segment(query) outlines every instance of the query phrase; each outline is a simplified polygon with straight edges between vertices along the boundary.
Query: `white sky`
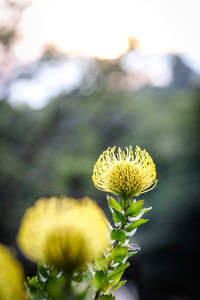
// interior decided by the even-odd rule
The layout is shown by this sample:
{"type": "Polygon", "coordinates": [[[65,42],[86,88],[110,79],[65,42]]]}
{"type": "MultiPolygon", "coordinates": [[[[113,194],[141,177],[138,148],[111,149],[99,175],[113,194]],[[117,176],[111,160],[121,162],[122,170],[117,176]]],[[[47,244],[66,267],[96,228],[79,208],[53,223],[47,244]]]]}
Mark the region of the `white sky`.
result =
{"type": "MultiPolygon", "coordinates": [[[[32,0],[32,4],[24,11],[19,27],[20,38],[13,49],[18,63],[28,63],[38,58],[42,52],[45,44],[52,44],[65,53],[75,55],[95,56],[107,59],[114,59],[127,50],[129,35],[139,40],[137,52],[130,57],[126,55],[123,60],[124,67],[128,70],[132,68],[150,76],[152,81],[156,85],[163,85],[170,81],[170,73],[167,62],[162,55],[169,52],[184,54],[189,57],[190,62],[196,70],[200,73],[200,0],[32,0]]],[[[19,80],[12,85],[10,92],[10,97],[14,104],[26,103],[35,108],[43,107],[49,98],[62,90],[70,89],[77,85],[83,75],[81,71],[88,69],[82,66],[80,71],[79,65],[73,62],[71,66],[67,63],[42,69],[39,75],[30,82],[19,80]]],[[[6,20],[6,16],[2,11],[0,5],[0,16],[6,20]]]]}
{"type": "Polygon", "coordinates": [[[28,60],[37,57],[45,43],[52,43],[65,52],[70,53],[77,54],[81,53],[89,56],[96,56],[104,58],[114,58],[118,56],[126,50],[128,45],[128,36],[130,35],[139,39],[139,50],[144,53],[156,53],[177,52],[186,53],[200,64],[200,0],[33,0],[31,5],[25,12],[20,24],[21,40],[16,46],[15,53],[20,60],[28,60]]]}

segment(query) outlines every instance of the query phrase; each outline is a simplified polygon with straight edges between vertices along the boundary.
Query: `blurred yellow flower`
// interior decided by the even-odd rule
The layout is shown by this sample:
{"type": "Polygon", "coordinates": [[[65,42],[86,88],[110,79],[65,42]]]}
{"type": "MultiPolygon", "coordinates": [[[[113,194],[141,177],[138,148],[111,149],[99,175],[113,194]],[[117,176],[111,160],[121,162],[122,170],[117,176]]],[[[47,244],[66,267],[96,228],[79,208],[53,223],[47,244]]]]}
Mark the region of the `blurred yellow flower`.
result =
{"type": "Polygon", "coordinates": [[[108,244],[107,232],[108,227],[104,219],[105,216],[102,210],[98,207],[96,203],[89,198],[85,197],[81,201],[70,198],[59,198],[53,197],[48,199],[41,199],[37,201],[33,207],[29,208],[26,212],[19,230],[18,238],[18,243],[24,255],[34,262],[41,262],[56,266],[61,269],[70,270],[74,270],[80,268],[86,264],[86,262],[94,260],[98,256],[105,250],[108,244]]]}
{"type": "Polygon", "coordinates": [[[20,264],[11,253],[9,249],[5,246],[1,244],[0,245],[0,269],[1,267],[0,274],[0,299],[3,300],[21,300],[25,299],[25,295],[24,274],[23,270],[20,264]]]}
{"type": "Polygon", "coordinates": [[[109,148],[101,154],[99,158],[94,167],[93,174],[92,178],[95,186],[100,190],[114,193],[121,196],[126,199],[140,194],[148,191],[154,188],[157,182],[156,179],[156,172],[155,165],[152,159],[148,153],[144,149],[143,151],[137,146],[134,153],[131,146],[128,149],[126,146],[126,152],[118,148],[118,152],[115,156],[115,151],[116,147],[109,148]]]}

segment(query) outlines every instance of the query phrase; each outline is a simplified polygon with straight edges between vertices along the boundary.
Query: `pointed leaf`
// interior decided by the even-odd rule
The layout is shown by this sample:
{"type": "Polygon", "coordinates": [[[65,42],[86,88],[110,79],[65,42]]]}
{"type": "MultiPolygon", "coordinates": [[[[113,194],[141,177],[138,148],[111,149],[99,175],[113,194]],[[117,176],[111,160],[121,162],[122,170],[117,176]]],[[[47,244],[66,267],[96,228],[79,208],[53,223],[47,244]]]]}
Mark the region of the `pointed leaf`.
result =
{"type": "Polygon", "coordinates": [[[121,223],[122,224],[126,225],[124,224],[126,224],[125,221],[124,215],[120,212],[114,209],[113,210],[113,219],[115,223],[116,224],[117,224],[116,226],[121,223]]]}
{"type": "Polygon", "coordinates": [[[114,209],[118,211],[121,211],[122,209],[119,203],[112,197],[107,196],[108,203],[109,207],[111,210],[111,212],[113,208],[114,209]]]}
{"type": "Polygon", "coordinates": [[[119,203],[119,205],[120,205],[123,210],[124,208],[124,203],[125,205],[123,198],[121,197],[119,197],[119,201],[118,199],[119,203]]]}
{"type": "Polygon", "coordinates": [[[137,244],[129,243],[129,250],[132,251],[136,251],[136,252],[140,251],[140,248],[137,244]]]}
{"type": "Polygon", "coordinates": [[[144,200],[140,200],[136,202],[133,202],[126,212],[126,216],[129,216],[136,217],[139,213],[144,203],[144,200]]]}
{"type": "Polygon", "coordinates": [[[125,226],[125,231],[130,232],[132,231],[139,226],[147,222],[148,221],[150,220],[147,219],[141,219],[137,220],[126,227],[125,226]]]}
{"type": "Polygon", "coordinates": [[[95,290],[103,289],[104,290],[107,285],[108,287],[108,279],[106,273],[101,270],[99,271],[97,271],[93,279],[92,285],[95,290]]]}
{"type": "Polygon", "coordinates": [[[124,243],[126,239],[126,234],[123,230],[119,229],[113,229],[111,232],[110,236],[111,240],[116,240],[122,242],[120,243],[124,243]]]}
{"type": "Polygon", "coordinates": [[[116,246],[108,257],[107,260],[109,263],[112,262],[113,259],[115,261],[113,262],[120,263],[125,259],[128,252],[128,247],[119,245],[117,246],[116,246]]]}
{"type": "Polygon", "coordinates": [[[129,252],[127,258],[129,259],[130,258],[138,252],[136,251],[131,251],[133,252],[129,252]]]}
{"type": "Polygon", "coordinates": [[[114,270],[109,273],[108,274],[108,278],[109,280],[113,280],[116,279],[119,275],[123,276],[122,275],[126,268],[130,266],[130,264],[128,261],[127,263],[118,265],[114,270]]]}
{"type": "Polygon", "coordinates": [[[96,268],[97,266],[98,270],[108,271],[107,262],[106,258],[104,256],[95,260],[96,268]]]}
{"type": "Polygon", "coordinates": [[[119,281],[117,285],[115,285],[114,289],[110,292],[107,294],[110,295],[111,294],[122,286],[127,282],[125,281],[120,281],[120,283],[119,281]]]}
{"type": "Polygon", "coordinates": [[[116,298],[114,296],[110,295],[104,295],[100,296],[97,300],[116,300],[116,298]]]}
{"type": "Polygon", "coordinates": [[[37,293],[38,288],[37,287],[37,280],[36,276],[35,276],[31,278],[27,277],[27,285],[30,293],[34,295],[38,294],[37,293]]]}
{"type": "Polygon", "coordinates": [[[39,263],[38,266],[38,274],[39,272],[42,276],[42,277],[47,279],[49,276],[49,269],[46,265],[39,263]]]}
{"type": "Polygon", "coordinates": [[[128,219],[131,223],[132,222],[138,220],[147,212],[153,208],[151,207],[147,208],[144,208],[140,210],[139,214],[135,217],[129,216],[128,219]]]}

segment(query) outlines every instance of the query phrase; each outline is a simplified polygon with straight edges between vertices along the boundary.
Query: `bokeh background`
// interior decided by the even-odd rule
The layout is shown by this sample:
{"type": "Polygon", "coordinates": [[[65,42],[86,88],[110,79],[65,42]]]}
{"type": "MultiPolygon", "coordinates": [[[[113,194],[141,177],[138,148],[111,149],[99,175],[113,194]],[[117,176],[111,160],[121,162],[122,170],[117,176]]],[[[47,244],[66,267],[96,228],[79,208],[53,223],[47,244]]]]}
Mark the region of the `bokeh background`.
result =
{"type": "Polygon", "coordinates": [[[36,0],[28,1],[0,0],[0,241],[16,249],[19,258],[23,263],[28,275],[32,275],[36,268],[24,258],[17,247],[15,239],[20,221],[25,209],[34,203],[38,198],[64,194],[71,197],[81,197],[88,195],[96,200],[110,218],[104,194],[94,188],[91,177],[94,164],[102,151],[111,146],[139,146],[146,149],[152,156],[157,166],[158,184],[154,190],[144,195],[147,207],[152,205],[153,209],[149,214],[150,222],[139,230],[135,236],[135,242],[140,245],[142,251],[133,258],[133,264],[127,271],[126,276],[128,280],[127,288],[118,294],[118,299],[149,300],[188,300],[199,299],[199,284],[197,263],[200,249],[199,244],[200,210],[198,177],[199,165],[200,63],[200,38],[199,1],[159,0],[122,1],[70,0],[36,0]]]}

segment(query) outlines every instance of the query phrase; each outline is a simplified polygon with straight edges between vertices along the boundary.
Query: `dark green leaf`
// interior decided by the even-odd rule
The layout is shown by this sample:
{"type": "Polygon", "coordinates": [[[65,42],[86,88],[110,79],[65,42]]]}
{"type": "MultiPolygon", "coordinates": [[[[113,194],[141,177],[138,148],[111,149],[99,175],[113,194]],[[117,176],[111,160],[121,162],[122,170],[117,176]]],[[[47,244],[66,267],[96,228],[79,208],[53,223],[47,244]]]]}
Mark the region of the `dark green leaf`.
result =
{"type": "Polygon", "coordinates": [[[64,286],[63,282],[61,278],[58,278],[54,276],[48,278],[45,283],[45,291],[46,291],[48,295],[48,299],[64,300],[63,299],[63,297],[62,290],[64,286]]]}
{"type": "Polygon", "coordinates": [[[128,247],[119,245],[117,246],[116,246],[108,257],[108,259],[107,257],[108,262],[112,262],[114,259],[114,262],[119,263],[120,263],[125,259],[128,252],[128,247]]]}
{"type": "Polygon", "coordinates": [[[139,213],[144,203],[144,201],[142,200],[140,200],[136,202],[133,202],[126,212],[126,216],[136,217],[139,213]]]}
{"type": "Polygon", "coordinates": [[[110,236],[111,240],[116,240],[122,242],[120,243],[124,243],[126,239],[126,234],[123,230],[119,229],[113,229],[111,232],[110,236]]]}
{"type": "Polygon", "coordinates": [[[119,223],[124,224],[125,224],[125,220],[124,215],[120,212],[114,209],[113,210],[113,219],[116,225],[121,224],[119,223]]]}
{"type": "Polygon", "coordinates": [[[28,276],[27,281],[27,285],[30,291],[30,293],[35,294],[37,293],[37,279],[35,275],[34,277],[30,278],[28,276]]]}
{"type": "Polygon", "coordinates": [[[43,278],[48,278],[50,272],[49,269],[46,265],[42,264],[38,264],[38,273],[40,273],[43,278]]]}
{"type": "Polygon", "coordinates": [[[108,203],[109,207],[111,210],[112,211],[114,209],[118,211],[121,211],[122,209],[118,202],[112,197],[107,196],[108,203]]]}
{"type": "Polygon", "coordinates": [[[130,232],[132,231],[139,226],[147,222],[149,220],[147,219],[140,219],[138,220],[137,220],[126,227],[125,226],[125,231],[130,232]]]}
{"type": "Polygon", "coordinates": [[[78,274],[74,274],[73,278],[72,278],[74,282],[80,283],[83,279],[83,274],[77,273],[78,274]]]}
{"type": "Polygon", "coordinates": [[[43,294],[42,294],[38,288],[38,286],[37,281],[38,283],[36,276],[31,278],[28,277],[27,280],[27,284],[26,282],[27,289],[28,299],[33,300],[43,300],[44,298],[43,294]]]}
{"type": "Polygon", "coordinates": [[[39,271],[37,273],[37,278],[39,285],[43,287],[44,284],[47,279],[43,277],[39,271]]]}

